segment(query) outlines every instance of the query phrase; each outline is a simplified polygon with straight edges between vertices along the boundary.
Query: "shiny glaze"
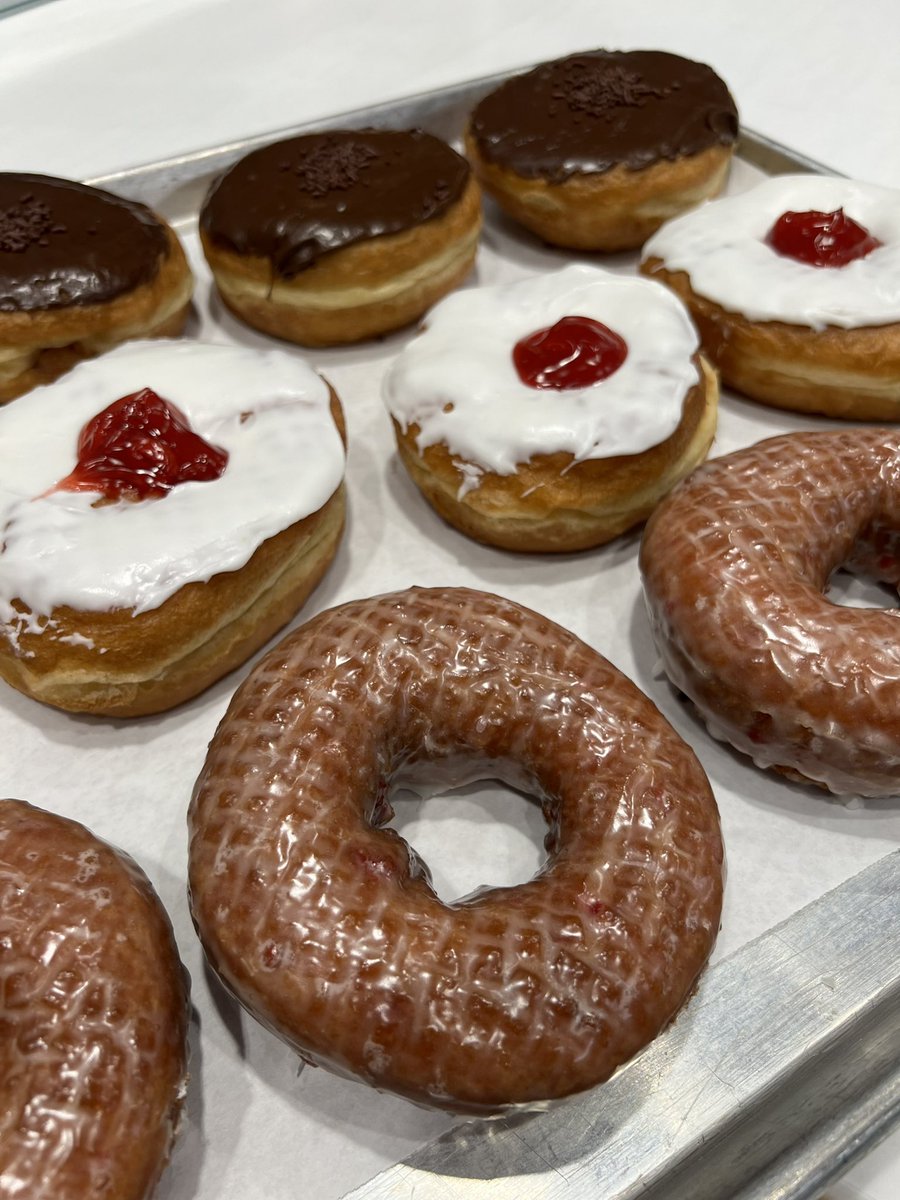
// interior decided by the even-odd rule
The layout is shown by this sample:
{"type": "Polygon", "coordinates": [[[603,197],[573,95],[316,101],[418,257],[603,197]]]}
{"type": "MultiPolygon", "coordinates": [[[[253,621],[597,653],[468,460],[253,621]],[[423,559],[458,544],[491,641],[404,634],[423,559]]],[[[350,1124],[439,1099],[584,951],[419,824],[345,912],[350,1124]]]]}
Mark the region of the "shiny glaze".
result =
{"type": "Polygon", "coordinates": [[[860,428],[837,432],[795,434],[768,440],[702,466],[661,504],[647,525],[641,549],[641,566],[652,627],[670,680],[694,702],[714,735],[727,740],[762,767],[785,768],[840,794],[891,795],[900,793],[900,613],[895,609],[854,608],[831,604],[823,594],[832,571],[843,565],[896,587],[900,581],[900,434],[893,430],[860,428]]]}
{"type": "Polygon", "coordinates": [[[590,386],[609,377],[622,365],[628,354],[627,343],[614,331],[602,323],[587,317],[565,316],[551,326],[540,329],[519,340],[513,348],[513,360],[520,379],[529,386],[542,389],[565,390],[590,386]]]}
{"type": "Polygon", "coordinates": [[[482,157],[523,177],[560,182],[576,174],[603,173],[620,164],[636,170],[661,160],[697,154],[714,145],[730,145],[736,138],[738,125],[737,110],[725,84],[708,66],[662,51],[611,52],[600,50],[553,61],[507,81],[476,105],[470,127],[482,157]]]}
{"type": "Polygon", "coordinates": [[[644,1045],[670,1020],[693,986],[716,937],[721,902],[722,848],[715,803],[697,759],[640,691],[597,653],[553,622],[496,596],[464,589],[413,590],[344,605],[321,615],[290,635],[260,663],[233,699],[210,748],[190,809],[190,893],[194,918],[211,963],[245,1006],[310,1060],[423,1103],[474,1113],[545,1101],[593,1086],[644,1045]],[[547,820],[547,863],[533,880],[517,887],[484,889],[449,906],[430,887],[427,869],[387,823],[392,786],[427,787],[497,777],[540,797],[547,820]]]}
{"type": "Polygon", "coordinates": [[[816,267],[839,268],[867,255],[883,244],[840,208],[831,212],[811,210],[800,212],[789,211],[782,214],[769,231],[765,241],[778,253],[816,267]]]}
{"type": "Polygon", "coordinates": [[[461,197],[469,177],[469,164],[443,141],[422,131],[341,130],[299,136],[251,152],[213,184],[201,210],[200,227],[215,245],[243,254],[268,258],[279,277],[290,278],[313,266],[320,257],[365,239],[406,230],[443,214],[461,197]]]}
{"type": "Polygon", "coordinates": [[[170,924],[147,879],[134,863],[75,823],[12,799],[0,801],[0,1195],[31,1200],[143,1200],[151,1193],[168,1156],[186,1086],[187,979],[179,961],[170,924]]]}
{"type": "Polygon", "coordinates": [[[167,247],[167,230],[148,208],[96,188],[66,180],[31,174],[0,173],[0,312],[24,312],[107,302],[155,279],[167,247]]]}
{"type": "Polygon", "coordinates": [[[190,481],[209,482],[220,477],[227,464],[228,455],[210,444],[191,430],[183,414],[148,387],[115,401],[87,423],[79,436],[77,465],[53,490],[94,492],[109,500],[158,498],[180,484],[190,481]]]}

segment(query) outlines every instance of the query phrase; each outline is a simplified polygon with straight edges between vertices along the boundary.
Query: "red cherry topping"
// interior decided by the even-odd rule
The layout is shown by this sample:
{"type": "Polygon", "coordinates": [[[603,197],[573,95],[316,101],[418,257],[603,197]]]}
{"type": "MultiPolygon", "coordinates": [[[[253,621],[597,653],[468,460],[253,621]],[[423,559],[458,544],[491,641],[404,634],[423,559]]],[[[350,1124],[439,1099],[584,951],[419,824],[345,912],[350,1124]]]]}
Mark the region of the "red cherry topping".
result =
{"type": "Polygon", "coordinates": [[[865,256],[883,244],[840,208],[830,213],[817,211],[785,212],[773,225],[766,238],[767,243],[778,253],[816,267],[841,267],[865,256]]]}
{"type": "Polygon", "coordinates": [[[513,361],[520,378],[527,385],[534,388],[563,390],[590,386],[611,376],[625,361],[628,351],[627,343],[616,333],[598,321],[582,316],[566,316],[552,326],[541,329],[520,340],[513,349],[513,361]]]}
{"type": "Polygon", "coordinates": [[[229,459],[227,453],[211,445],[190,429],[186,418],[176,407],[160,397],[151,389],[146,388],[117,400],[89,421],[82,430],[78,442],[78,461],[74,470],[56,485],[55,490],[86,491],[98,492],[111,501],[124,497],[135,500],[162,496],[178,484],[188,481],[211,481],[221,476],[229,459]]]}

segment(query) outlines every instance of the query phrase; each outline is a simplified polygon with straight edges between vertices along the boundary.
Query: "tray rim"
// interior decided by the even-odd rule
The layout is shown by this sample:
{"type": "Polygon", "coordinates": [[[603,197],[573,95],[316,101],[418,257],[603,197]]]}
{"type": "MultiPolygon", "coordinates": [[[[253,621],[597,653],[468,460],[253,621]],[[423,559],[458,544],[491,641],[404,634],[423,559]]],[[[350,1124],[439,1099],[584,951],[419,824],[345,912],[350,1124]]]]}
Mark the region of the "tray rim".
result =
{"type": "MultiPolygon", "coordinates": [[[[402,127],[396,119],[398,113],[427,106],[441,112],[451,105],[470,106],[482,96],[506,80],[533,68],[526,67],[479,77],[458,83],[316,118],[187,152],[86,179],[85,183],[115,191],[117,186],[132,190],[166,178],[179,185],[222,170],[254,149],[300,134],[333,128],[386,127],[402,127]]],[[[741,125],[736,146],[736,156],[770,174],[803,173],[838,175],[836,170],[771,137],[741,125]]]]}

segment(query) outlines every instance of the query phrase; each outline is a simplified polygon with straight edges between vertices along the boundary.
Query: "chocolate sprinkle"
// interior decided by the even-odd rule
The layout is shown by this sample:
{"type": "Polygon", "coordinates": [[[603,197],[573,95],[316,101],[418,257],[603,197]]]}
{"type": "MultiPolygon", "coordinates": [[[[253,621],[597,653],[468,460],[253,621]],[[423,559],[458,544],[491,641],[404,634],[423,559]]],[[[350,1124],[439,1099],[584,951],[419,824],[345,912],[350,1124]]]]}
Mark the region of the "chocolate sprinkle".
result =
{"type": "Polygon", "coordinates": [[[320,199],[330,192],[348,190],[358,183],[362,172],[373,165],[378,157],[377,151],[368,146],[352,141],[341,143],[332,137],[303,155],[293,168],[298,188],[320,199]]]}
{"type": "Polygon", "coordinates": [[[47,233],[64,233],[65,226],[54,225],[52,215],[48,206],[35,199],[33,195],[25,195],[20,202],[0,211],[0,253],[23,253],[31,244],[48,245],[47,233]]]}
{"type": "Polygon", "coordinates": [[[614,119],[618,108],[640,108],[651,98],[659,99],[671,93],[671,88],[655,87],[649,84],[637,73],[620,66],[611,66],[603,74],[598,74],[582,61],[573,61],[563,78],[553,89],[553,96],[564,101],[572,112],[585,113],[593,117],[610,121],[614,119]]]}

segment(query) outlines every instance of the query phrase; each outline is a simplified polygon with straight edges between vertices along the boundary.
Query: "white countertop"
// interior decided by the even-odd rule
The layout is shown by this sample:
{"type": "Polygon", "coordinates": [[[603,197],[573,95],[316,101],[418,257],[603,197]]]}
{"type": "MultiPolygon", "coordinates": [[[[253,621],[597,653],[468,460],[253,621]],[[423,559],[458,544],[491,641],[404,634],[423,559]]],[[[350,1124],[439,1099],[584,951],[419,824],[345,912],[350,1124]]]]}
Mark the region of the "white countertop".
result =
{"type": "MultiPolygon", "coordinates": [[[[264,132],[588,48],[661,48],[708,62],[725,78],[736,98],[744,124],[849,175],[900,188],[900,73],[896,66],[900,13],[898,0],[865,0],[854,5],[836,0],[768,0],[716,5],[707,0],[636,0],[631,6],[594,0],[459,0],[441,5],[409,0],[336,0],[58,0],[17,12],[0,22],[0,110],[3,114],[2,168],[85,178],[264,132]]],[[[895,1200],[900,1191],[900,1136],[895,1135],[830,1191],[831,1200],[895,1200]]],[[[263,1181],[256,1195],[269,1194],[263,1181]]]]}

